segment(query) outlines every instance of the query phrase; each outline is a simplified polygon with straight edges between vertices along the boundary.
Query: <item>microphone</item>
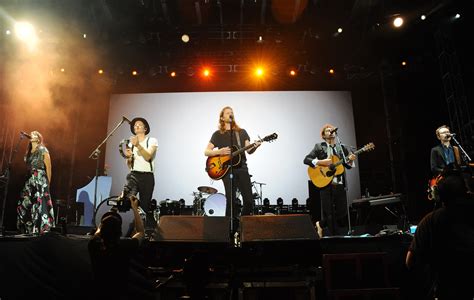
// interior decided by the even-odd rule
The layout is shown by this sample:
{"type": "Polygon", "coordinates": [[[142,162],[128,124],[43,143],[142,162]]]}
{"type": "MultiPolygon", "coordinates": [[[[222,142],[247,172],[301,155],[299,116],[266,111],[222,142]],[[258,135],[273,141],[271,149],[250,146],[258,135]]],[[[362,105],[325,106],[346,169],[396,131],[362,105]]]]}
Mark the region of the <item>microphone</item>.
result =
{"type": "Polygon", "coordinates": [[[32,139],[31,135],[23,131],[20,131],[20,134],[25,137],[29,139],[32,139]]]}
{"type": "Polygon", "coordinates": [[[233,115],[229,115],[229,118],[232,122],[234,119],[233,115]]]}
{"type": "Polygon", "coordinates": [[[129,123],[130,125],[131,121],[129,119],[124,116],[122,116],[123,120],[121,121],[125,121],[129,123]]]}
{"type": "Polygon", "coordinates": [[[338,128],[337,127],[333,129],[332,129],[329,131],[331,135],[332,134],[334,133],[337,132],[338,128]]]}
{"type": "Polygon", "coordinates": [[[446,135],[449,137],[454,137],[457,135],[455,133],[451,133],[446,135]]]}

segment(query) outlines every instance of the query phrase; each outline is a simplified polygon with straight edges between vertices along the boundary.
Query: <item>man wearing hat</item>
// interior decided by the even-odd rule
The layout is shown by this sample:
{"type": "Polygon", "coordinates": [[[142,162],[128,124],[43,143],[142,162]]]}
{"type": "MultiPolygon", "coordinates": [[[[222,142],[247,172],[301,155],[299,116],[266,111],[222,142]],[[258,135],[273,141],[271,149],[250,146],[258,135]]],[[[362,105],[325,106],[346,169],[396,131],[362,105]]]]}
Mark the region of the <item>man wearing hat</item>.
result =
{"type": "Polygon", "coordinates": [[[153,214],[150,210],[150,205],[155,184],[154,175],[154,162],[158,145],[155,138],[146,136],[150,133],[150,127],[147,121],[143,118],[137,117],[130,122],[130,126],[131,132],[135,135],[130,138],[131,147],[126,150],[127,162],[131,172],[126,177],[127,182],[124,188],[123,196],[128,197],[139,194],[140,206],[146,213],[146,227],[154,230],[155,224],[153,214]]]}

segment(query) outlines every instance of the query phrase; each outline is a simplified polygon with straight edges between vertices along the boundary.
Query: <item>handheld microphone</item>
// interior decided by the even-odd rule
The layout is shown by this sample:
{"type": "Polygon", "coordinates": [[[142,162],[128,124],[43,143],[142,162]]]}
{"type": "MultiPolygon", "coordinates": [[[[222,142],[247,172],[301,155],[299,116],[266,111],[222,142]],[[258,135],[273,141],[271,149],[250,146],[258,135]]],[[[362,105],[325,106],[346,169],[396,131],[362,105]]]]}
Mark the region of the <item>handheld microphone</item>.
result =
{"type": "Polygon", "coordinates": [[[332,134],[334,133],[337,132],[338,128],[336,128],[338,127],[334,128],[329,131],[331,135],[332,134]]]}
{"type": "Polygon", "coordinates": [[[31,135],[23,131],[21,131],[20,134],[25,137],[29,139],[32,139],[31,135]]]}

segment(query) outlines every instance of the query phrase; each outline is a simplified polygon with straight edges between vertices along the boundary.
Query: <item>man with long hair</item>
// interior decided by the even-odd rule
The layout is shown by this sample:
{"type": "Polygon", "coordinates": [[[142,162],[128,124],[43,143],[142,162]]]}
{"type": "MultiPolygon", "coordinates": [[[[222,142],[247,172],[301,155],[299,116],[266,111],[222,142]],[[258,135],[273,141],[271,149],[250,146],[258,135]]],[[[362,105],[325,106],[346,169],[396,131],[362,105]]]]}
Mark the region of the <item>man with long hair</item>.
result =
{"type": "MultiPolygon", "coordinates": [[[[219,129],[214,132],[204,152],[205,156],[222,156],[229,155],[238,148],[250,147],[250,138],[246,130],[239,127],[234,117],[233,109],[226,105],[221,111],[219,115],[219,129]],[[234,144],[231,146],[231,128],[234,135],[232,138],[234,144]]],[[[243,204],[241,215],[249,215],[253,213],[254,202],[251,187],[250,177],[246,161],[246,156],[244,152],[241,155],[241,159],[239,164],[233,167],[233,192],[231,189],[231,179],[229,171],[222,179],[224,184],[227,201],[226,206],[226,216],[230,216],[231,202],[230,204],[231,194],[234,200],[233,207],[233,212],[234,220],[238,216],[236,198],[236,187],[241,192],[243,204]]],[[[247,149],[247,154],[252,154],[260,146],[261,142],[256,142],[253,147],[247,149]]]]}
{"type": "Polygon", "coordinates": [[[37,131],[32,131],[29,136],[30,140],[24,159],[28,170],[29,175],[21,194],[21,198],[17,207],[17,228],[21,233],[34,234],[41,234],[50,231],[51,227],[54,227],[54,215],[52,202],[50,192],[50,184],[52,173],[51,160],[48,149],[43,145],[43,136],[37,131]]]}

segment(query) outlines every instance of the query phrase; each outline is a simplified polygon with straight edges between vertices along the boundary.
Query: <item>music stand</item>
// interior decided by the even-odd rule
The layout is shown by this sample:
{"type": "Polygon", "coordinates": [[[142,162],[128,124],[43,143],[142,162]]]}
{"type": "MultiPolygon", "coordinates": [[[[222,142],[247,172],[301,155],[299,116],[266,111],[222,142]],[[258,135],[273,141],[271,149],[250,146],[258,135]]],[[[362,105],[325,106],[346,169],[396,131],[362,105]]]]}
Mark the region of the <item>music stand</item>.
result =
{"type": "Polygon", "coordinates": [[[95,179],[94,196],[93,213],[93,217],[92,219],[95,223],[96,213],[97,196],[98,182],[99,172],[100,152],[101,154],[100,148],[113,134],[125,121],[129,123],[130,124],[131,123],[126,117],[122,116],[122,119],[116,126],[106,137],[95,149],[89,156],[90,159],[95,159],[96,161],[96,172],[95,179]]]}

